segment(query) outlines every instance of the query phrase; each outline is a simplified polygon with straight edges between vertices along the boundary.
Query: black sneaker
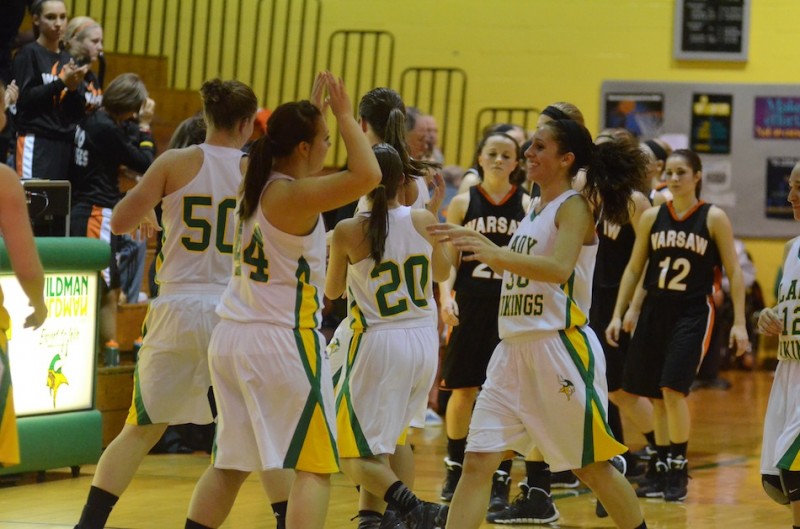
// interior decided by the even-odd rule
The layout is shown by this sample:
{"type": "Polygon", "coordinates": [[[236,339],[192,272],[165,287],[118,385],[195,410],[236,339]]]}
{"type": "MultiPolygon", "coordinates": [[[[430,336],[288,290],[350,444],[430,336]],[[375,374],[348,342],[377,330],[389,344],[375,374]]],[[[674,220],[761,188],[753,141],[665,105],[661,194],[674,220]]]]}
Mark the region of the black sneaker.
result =
{"type": "Polygon", "coordinates": [[[506,472],[498,470],[494,474],[492,484],[491,494],[488,509],[489,512],[496,512],[505,509],[509,504],[509,493],[511,478],[506,472]]]}
{"type": "Polygon", "coordinates": [[[687,459],[680,457],[676,459],[668,458],[669,469],[667,474],[666,483],[666,487],[664,491],[664,500],[673,502],[682,501],[687,497],[688,491],[688,472],[687,459]]]}
{"type": "Polygon", "coordinates": [[[569,489],[578,487],[580,483],[578,479],[572,471],[568,470],[566,471],[552,472],[551,477],[551,488],[565,488],[569,489]]]}
{"type": "Polygon", "coordinates": [[[408,529],[398,512],[391,508],[387,508],[381,520],[380,529],[408,529]]]}
{"type": "Polygon", "coordinates": [[[408,529],[444,529],[446,524],[448,510],[449,506],[428,502],[423,502],[403,517],[403,521],[408,529]]]}
{"type": "Polygon", "coordinates": [[[444,461],[446,468],[446,476],[442,486],[440,497],[441,501],[449,502],[451,501],[457,485],[462,473],[463,465],[445,457],[444,461]]]}
{"type": "MultiPolygon", "coordinates": [[[[624,476],[627,470],[627,461],[622,455],[618,455],[611,458],[609,462],[615,469],[624,476]]],[[[596,506],[596,516],[600,518],[608,517],[608,513],[599,499],[598,498],[596,506]]]]}
{"type": "Polygon", "coordinates": [[[656,449],[649,444],[646,444],[642,449],[632,452],[632,454],[642,461],[650,461],[657,453],[656,449]]]}
{"type": "Polygon", "coordinates": [[[639,498],[662,498],[666,487],[667,475],[669,468],[665,462],[657,460],[650,460],[655,462],[652,466],[652,472],[647,470],[651,477],[647,479],[637,488],[636,493],[639,498]]]}
{"type": "Polygon", "coordinates": [[[488,513],[486,519],[488,523],[503,524],[545,524],[559,520],[560,514],[555,506],[550,494],[541,489],[528,486],[524,481],[519,484],[521,491],[510,505],[501,511],[488,513]]]}

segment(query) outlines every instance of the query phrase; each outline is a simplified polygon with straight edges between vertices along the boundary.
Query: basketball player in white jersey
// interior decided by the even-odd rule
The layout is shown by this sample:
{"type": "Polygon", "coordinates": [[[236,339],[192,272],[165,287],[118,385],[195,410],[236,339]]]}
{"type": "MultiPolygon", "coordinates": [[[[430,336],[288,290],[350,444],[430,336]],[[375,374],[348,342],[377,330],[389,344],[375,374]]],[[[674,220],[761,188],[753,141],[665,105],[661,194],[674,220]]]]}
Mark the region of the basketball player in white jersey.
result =
{"type": "Polygon", "coordinates": [[[436,311],[431,282],[447,279],[450,264],[442,247],[426,232],[426,226],[436,223],[437,219],[431,212],[400,205],[396,194],[404,178],[402,162],[396,150],[387,143],[373,146],[383,174],[381,185],[367,195],[368,208],[351,219],[340,222],[334,230],[326,284],[326,295],[334,300],[348,290],[349,325],[354,332],[348,349],[344,379],[339,384],[337,399],[337,425],[340,460],[344,472],[362,488],[359,506],[359,529],[379,529],[386,503],[390,503],[401,518],[410,519],[413,527],[428,527],[431,522],[442,526],[447,507],[420,501],[399,478],[389,465],[389,457],[419,408],[424,406],[436,372],[438,357],[438,334],[433,317],[436,311]]]}
{"type": "Polygon", "coordinates": [[[499,248],[473,229],[439,224],[433,230],[453,242],[460,251],[473,253],[464,258],[487,263],[494,271],[504,270],[499,316],[500,343],[494,353],[470,425],[463,472],[452,501],[447,526],[451,529],[478,529],[490,494],[492,474],[509,449],[526,455],[535,445],[555,472],[571,468],[596,494],[620,529],[642,529],[646,526],[632,486],[607,461],[627,449],[614,439],[605,420],[607,401],[604,358],[598,338],[587,324],[597,240],[590,203],[600,197],[604,205],[603,216],[613,222],[624,222],[629,215],[628,200],[632,179],[625,174],[625,169],[641,160],[636,150],[612,143],[594,147],[588,130],[573,120],[556,119],[538,128],[531,146],[526,152],[528,177],[540,185],[541,194],[515,232],[507,248],[499,248]],[[587,169],[583,196],[572,189],[572,179],[582,167],[587,169]]]}
{"type": "MultiPolygon", "coordinates": [[[[779,337],[778,361],[765,418],[761,462],[762,482],[765,490],[771,498],[781,504],[790,504],[794,527],[800,527],[800,467],[798,455],[800,416],[800,334],[798,327],[798,314],[800,310],[800,297],[797,285],[800,274],[800,237],[795,237],[785,245],[784,260],[776,307],[763,309],[759,316],[758,331],[766,335],[779,337]]],[[[793,169],[789,178],[789,198],[795,220],[800,220],[800,162],[793,169]]]]}
{"type": "Polygon", "coordinates": [[[238,206],[233,275],[216,310],[221,318],[209,344],[209,363],[219,415],[213,461],[195,488],[185,525],[187,529],[216,528],[224,522],[246,477],[252,472],[258,472],[264,484],[269,484],[271,471],[294,468],[295,476],[289,497],[286,525],[289,529],[323,529],[330,491],[330,475],[338,472],[332,379],[320,327],[326,259],[325,231],[321,213],[350,203],[379,184],[381,171],[369,144],[353,116],[352,107],[342,81],[325,72],[317,79],[327,86],[329,102],[348,152],[348,170],[319,177],[330,143],[328,129],[319,107],[306,100],[280,105],[267,120],[267,133],[253,144],[238,206]]]}
{"type": "Polygon", "coordinates": [[[98,464],[86,504],[77,527],[83,529],[104,527],[113,507],[130,482],[144,457],[160,438],[169,424],[208,424],[213,420],[208,398],[210,382],[207,357],[208,342],[218,318],[214,311],[230,275],[233,245],[233,214],[244,167],[242,147],[251,135],[257,104],[256,96],[249,87],[237,81],[216,80],[205,82],[200,90],[207,127],[206,141],[202,145],[167,151],[153,163],[142,179],[113,210],[111,229],[118,234],[133,232],[140,224],[155,225],[154,206],[162,202],[162,251],[157,257],[157,278],[161,294],[152,301],[144,326],[143,341],[135,374],[132,404],[123,430],[104,452],[98,464]]]}

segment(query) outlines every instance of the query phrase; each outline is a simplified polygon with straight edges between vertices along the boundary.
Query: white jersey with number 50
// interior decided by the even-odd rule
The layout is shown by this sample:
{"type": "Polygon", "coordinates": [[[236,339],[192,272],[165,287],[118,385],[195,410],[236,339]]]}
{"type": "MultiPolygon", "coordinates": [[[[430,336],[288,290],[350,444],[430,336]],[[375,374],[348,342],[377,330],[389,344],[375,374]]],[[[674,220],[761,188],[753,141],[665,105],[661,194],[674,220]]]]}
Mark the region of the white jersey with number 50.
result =
{"type": "MultiPolygon", "coordinates": [[[[563,284],[532,280],[506,271],[503,276],[499,314],[499,333],[501,340],[536,331],[557,331],[587,324],[590,305],[594,264],[597,248],[597,240],[593,244],[582,247],[573,273],[567,282],[563,284]]],[[[512,237],[508,247],[514,252],[529,255],[552,255],[557,234],[555,220],[558,210],[564,202],[579,193],[571,190],[564,193],[548,204],[538,214],[534,213],[536,202],[520,224],[512,237]]]]}
{"type": "Polygon", "coordinates": [[[240,165],[243,154],[239,149],[201,144],[197,146],[203,151],[203,163],[197,175],[182,188],[162,198],[162,250],[156,258],[157,280],[160,285],[189,283],[227,285],[231,273],[236,199],[242,176],[240,165]]]}

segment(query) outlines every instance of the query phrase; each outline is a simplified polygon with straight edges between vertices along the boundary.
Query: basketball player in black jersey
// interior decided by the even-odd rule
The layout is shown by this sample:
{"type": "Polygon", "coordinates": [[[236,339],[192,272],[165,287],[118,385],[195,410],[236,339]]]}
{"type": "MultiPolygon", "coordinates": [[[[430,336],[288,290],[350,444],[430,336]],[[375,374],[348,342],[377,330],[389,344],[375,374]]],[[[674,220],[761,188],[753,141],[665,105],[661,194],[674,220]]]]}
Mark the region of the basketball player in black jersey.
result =
{"type": "Polygon", "coordinates": [[[635,323],[636,331],[631,340],[622,389],[630,393],[650,398],[654,404],[659,477],[650,486],[647,497],[663,496],[666,501],[682,501],[687,495],[687,449],[690,426],[690,417],[686,398],[711,336],[714,317],[714,305],[711,296],[723,264],[730,280],[734,312],[734,321],[729,341],[742,354],[749,346],[744,313],[744,284],[735,251],[731,222],[721,209],[699,199],[703,168],[695,152],[681,149],[672,153],[666,163],[666,180],[673,199],[660,207],[647,210],[642,216],[632,255],[623,275],[612,319],[606,331],[608,342],[617,342],[621,328],[631,332],[635,323]],[[637,321],[627,315],[623,325],[622,318],[642,273],[647,294],[637,321]]]}

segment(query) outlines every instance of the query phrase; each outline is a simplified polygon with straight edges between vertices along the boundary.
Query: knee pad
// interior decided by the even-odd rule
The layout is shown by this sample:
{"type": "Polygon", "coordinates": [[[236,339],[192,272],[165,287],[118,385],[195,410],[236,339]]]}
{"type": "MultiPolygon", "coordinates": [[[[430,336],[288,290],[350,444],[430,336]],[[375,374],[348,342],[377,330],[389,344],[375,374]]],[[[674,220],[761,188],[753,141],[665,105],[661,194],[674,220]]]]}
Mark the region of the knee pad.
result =
{"type": "Polygon", "coordinates": [[[793,471],[781,469],[780,471],[781,475],[780,475],[784,490],[789,501],[792,502],[800,500],[800,471],[793,471]]]}
{"type": "Polygon", "coordinates": [[[777,475],[762,474],[762,486],[767,495],[774,501],[781,505],[788,505],[790,501],[783,487],[781,477],[777,475]]]}

